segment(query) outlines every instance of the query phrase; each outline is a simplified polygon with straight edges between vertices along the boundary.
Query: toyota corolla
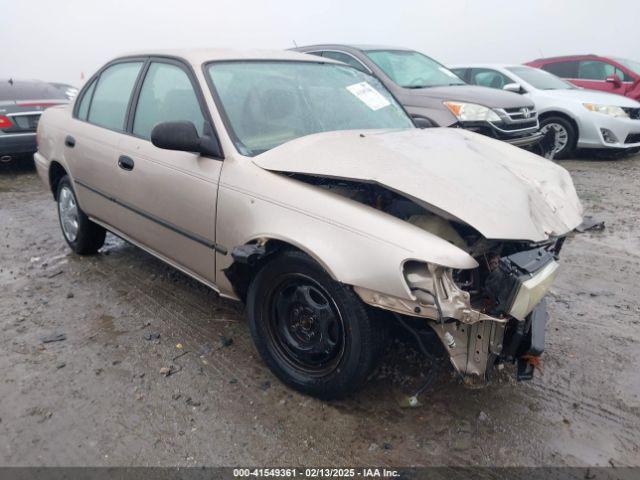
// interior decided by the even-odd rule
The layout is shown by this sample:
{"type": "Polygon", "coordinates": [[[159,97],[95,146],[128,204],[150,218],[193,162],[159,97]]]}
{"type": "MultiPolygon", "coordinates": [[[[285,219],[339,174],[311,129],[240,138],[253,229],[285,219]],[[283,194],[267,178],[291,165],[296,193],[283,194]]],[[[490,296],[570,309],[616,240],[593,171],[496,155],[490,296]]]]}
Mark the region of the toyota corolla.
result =
{"type": "Polygon", "coordinates": [[[546,314],[543,298],[558,271],[560,249],[567,234],[582,221],[581,206],[567,170],[538,156],[485,136],[459,129],[419,129],[387,89],[372,76],[332,60],[291,52],[207,50],[179,52],[150,52],[118,58],[104,65],[84,86],[72,105],[47,109],[38,126],[39,150],[35,156],[38,172],[56,200],[63,237],[76,254],[93,254],[102,247],[107,230],[146,250],[227,297],[245,302],[253,339],[264,361],[282,381],[301,391],[324,398],[342,397],[362,386],[375,364],[386,340],[384,322],[398,321],[414,332],[432,331],[441,341],[456,372],[469,382],[484,381],[496,363],[517,362],[519,378],[531,378],[534,361],[543,351],[546,314]]]}

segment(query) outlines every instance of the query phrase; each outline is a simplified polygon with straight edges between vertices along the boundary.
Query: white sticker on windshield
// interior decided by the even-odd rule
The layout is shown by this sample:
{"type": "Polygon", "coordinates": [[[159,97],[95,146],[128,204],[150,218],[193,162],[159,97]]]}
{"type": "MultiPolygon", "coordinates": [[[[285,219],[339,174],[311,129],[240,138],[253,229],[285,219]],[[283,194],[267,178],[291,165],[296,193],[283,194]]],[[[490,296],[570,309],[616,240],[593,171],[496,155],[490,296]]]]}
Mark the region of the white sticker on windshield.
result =
{"type": "Polygon", "coordinates": [[[345,88],[370,108],[370,109],[375,111],[390,105],[390,102],[379,92],[366,82],[356,83],[345,88]]]}

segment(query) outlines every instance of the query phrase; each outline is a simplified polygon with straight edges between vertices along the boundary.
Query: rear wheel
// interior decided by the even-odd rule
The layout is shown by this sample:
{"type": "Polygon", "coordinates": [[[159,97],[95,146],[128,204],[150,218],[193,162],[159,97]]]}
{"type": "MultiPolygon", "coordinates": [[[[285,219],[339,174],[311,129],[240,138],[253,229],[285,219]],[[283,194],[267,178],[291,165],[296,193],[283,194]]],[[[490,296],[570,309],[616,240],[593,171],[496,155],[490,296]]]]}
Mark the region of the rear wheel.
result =
{"type": "Polygon", "coordinates": [[[311,258],[299,251],[285,251],[264,265],[250,285],[247,298],[247,308],[253,339],[261,356],[274,373],[285,383],[302,392],[325,399],[342,397],[358,389],[364,382],[374,366],[378,356],[380,343],[379,333],[361,300],[351,289],[335,281],[311,258]]]}
{"type": "Polygon", "coordinates": [[[540,129],[541,133],[546,134],[550,131],[555,131],[555,141],[553,149],[553,158],[558,159],[566,158],[568,156],[574,151],[577,141],[577,133],[574,127],[569,120],[559,116],[552,116],[544,118],[540,122],[540,129]]]}
{"type": "Polygon", "coordinates": [[[75,193],[69,177],[65,175],[58,184],[56,197],[58,209],[58,215],[64,238],[73,251],[79,254],[92,254],[97,252],[104,244],[106,233],[105,229],[91,221],[83,211],[79,207],[75,193]]]}

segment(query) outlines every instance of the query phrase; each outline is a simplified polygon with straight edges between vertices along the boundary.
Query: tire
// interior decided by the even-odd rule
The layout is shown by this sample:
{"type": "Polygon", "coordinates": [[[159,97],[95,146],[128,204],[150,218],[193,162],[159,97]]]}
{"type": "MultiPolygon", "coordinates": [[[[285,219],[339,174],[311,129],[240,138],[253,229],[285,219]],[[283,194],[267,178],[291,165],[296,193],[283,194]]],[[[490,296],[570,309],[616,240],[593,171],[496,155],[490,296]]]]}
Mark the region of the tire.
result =
{"type": "Polygon", "coordinates": [[[102,227],[91,221],[87,216],[80,208],[72,185],[69,178],[66,174],[58,184],[56,192],[56,198],[58,210],[58,216],[63,236],[70,247],[75,253],[82,255],[94,254],[103,246],[106,234],[106,230],[102,227]]]}
{"type": "Polygon", "coordinates": [[[374,367],[381,351],[382,340],[376,320],[368,314],[366,307],[352,289],[335,281],[314,261],[303,252],[287,250],[275,256],[261,268],[250,284],[247,297],[247,311],[253,339],[262,358],[277,377],[286,384],[300,392],[324,399],[336,399],[349,395],[362,386],[374,367]]]}
{"type": "Polygon", "coordinates": [[[553,159],[560,159],[567,158],[575,149],[577,142],[577,133],[575,128],[569,120],[560,116],[551,116],[543,118],[540,122],[540,129],[544,134],[548,129],[553,128],[559,136],[556,140],[557,143],[561,138],[562,140],[563,146],[554,152],[553,159]]]}

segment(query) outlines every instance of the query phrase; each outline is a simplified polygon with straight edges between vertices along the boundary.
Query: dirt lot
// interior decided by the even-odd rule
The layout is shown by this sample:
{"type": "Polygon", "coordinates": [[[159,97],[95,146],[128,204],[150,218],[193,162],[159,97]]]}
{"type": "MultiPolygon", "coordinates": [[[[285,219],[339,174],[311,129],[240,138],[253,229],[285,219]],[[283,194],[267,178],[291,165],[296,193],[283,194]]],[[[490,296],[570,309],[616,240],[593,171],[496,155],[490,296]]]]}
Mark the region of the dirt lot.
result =
{"type": "Polygon", "coordinates": [[[515,383],[512,369],[504,369],[489,388],[474,390],[463,387],[447,372],[439,377],[436,391],[423,398],[424,406],[414,409],[400,409],[398,397],[420,381],[421,363],[411,345],[395,339],[373,381],[353,399],[327,404],[295,393],[276,381],[257,356],[241,309],[140,250],[110,235],[100,255],[82,258],[71,254],[61,236],[52,199],[32,170],[1,172],[0,179],[0,465],[329,465],[342,466],[365,465],[640,465],[640,155],[636,158],[611,161],[572,160],[561,163],[570,170],[587,210],[606,221],[606,230],[574,236],[564,246],[562,271],[549,297],[551,313],[542,373],[529,383],[515,383]],[[43,344],[42,337],[64,333],[64,340],[43,344]],[[176,372],[167,377],[159,374],[161,368],[172,366],[176,372]]]}

